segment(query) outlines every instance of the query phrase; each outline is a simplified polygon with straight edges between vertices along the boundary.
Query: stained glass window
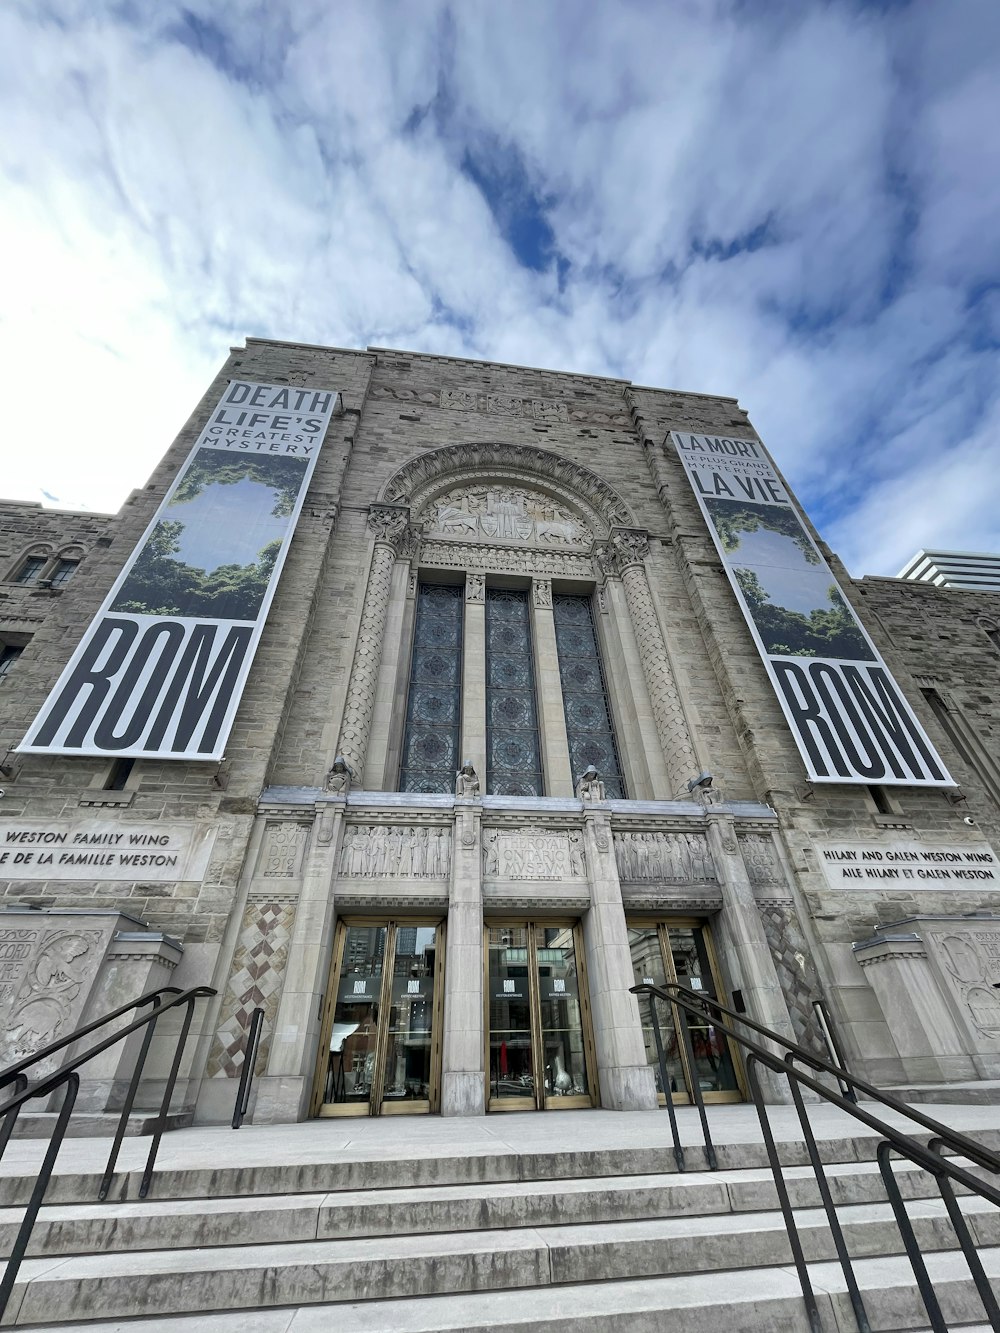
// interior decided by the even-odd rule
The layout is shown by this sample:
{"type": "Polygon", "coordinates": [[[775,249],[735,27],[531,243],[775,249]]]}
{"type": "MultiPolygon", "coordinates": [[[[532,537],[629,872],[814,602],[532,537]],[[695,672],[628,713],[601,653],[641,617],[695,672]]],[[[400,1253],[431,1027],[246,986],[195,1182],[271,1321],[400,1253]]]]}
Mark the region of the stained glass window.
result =
{"type": "Polygon", "coordinates": [[[552,598],[558,658],[571,765],[574,781],[591,763],[597,768],[609,798],[624,798],[626,793],[614,736],[589,596],[556,595],[552,598]]]}
{"type": "Polygon", "coordinates": [[[492,794],[515,795],[543,795],[536,707],[528,592],[486,588],[487,758],[487,791],[492,794]]]}
{"type": "Polygon", "coordinates": [[[413,646],[399,788],[403,791],[431,793],[453,793],[459,758],[461,707],[462,647],[464,590],[461,586],[422,583],[418,585],[413,646]]]}

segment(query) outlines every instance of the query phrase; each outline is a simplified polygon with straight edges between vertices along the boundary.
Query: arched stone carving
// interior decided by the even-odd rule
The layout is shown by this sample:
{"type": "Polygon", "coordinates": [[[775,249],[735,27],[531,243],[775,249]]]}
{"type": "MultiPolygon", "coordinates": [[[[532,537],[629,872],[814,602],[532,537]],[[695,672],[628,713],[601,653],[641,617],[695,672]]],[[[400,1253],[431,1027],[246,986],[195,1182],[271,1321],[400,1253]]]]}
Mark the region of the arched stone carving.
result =
{"type": "Polygon", "coordinates": [[[613,488],[590,470],[550,452],[533,446],[495,443],[477,443],[451,446],[429,452],[410,460],[388,480],[379,498],[383,503],[408,505],[413,513],[419,513],[448,491],[458,488],[462,483],[483,485],[487,480],[508,481],[513,486],[528,486],[542,494],[551,495],[557,503],[563,501],[570,512],[576,512],[595,535],[605,536],[613,526],[635,527],[635,520],[629,508],[613,488]]]}
{"type": "Polygon", "coordinates": [[[426,535],[439,538],[525,543],[556,549],[575,547],[589,550],[594,538],[592,527],[559,499],[534,488],[497,481],[487,481],[451,488],[429,502],[416,521],[421,524],[426,535]]]}

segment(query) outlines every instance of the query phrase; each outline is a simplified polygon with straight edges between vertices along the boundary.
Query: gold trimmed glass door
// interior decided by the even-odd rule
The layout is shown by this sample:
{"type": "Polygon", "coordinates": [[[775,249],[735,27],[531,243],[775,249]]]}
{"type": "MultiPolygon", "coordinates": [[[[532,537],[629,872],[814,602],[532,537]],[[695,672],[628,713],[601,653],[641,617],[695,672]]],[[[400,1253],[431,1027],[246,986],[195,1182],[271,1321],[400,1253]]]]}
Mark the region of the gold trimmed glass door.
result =
{"type": "Polygon", "coordinates": [[[486,1031],[490,1110],[566,1109],[596,1105],[596,1086],[589,1002],[582,960],[582,939],[578,924],[517,923],[487,923],[485,930],[486,1031]]]}
{"type": "MultiPolygon", "coordinates": [[[[676,982],[690,989],[727,1002],[720,981],[708,923],[680,920],[646,922],[630,920],[628,931],[635,983],[650,983],[661,986],[666,982],[676,982]]],[[[657,1000],[657,1011],[673,1102],[687,1105],[692,1099],[692,1081],[696,1077],[705,1103],[743,1100],[735,1052],[730,1044],[708,1020],[688,1016],[693,1062],[692,1068],[674,1027],[672,1007],[657,1000]]],[[[647,999],[640,996],[640,1013],[648,1061],[653,1068],[661,1101],[664,1097],[647,999]]]]}
{"type": "Polygon", "coordinates": [[[326,999],[314,1096],[314,1113],[322,1116],[424,1113],[438,1110],[439,1098],[444,927],[439,921],[341,920],[337,928],[331,977],[326,999]]]}

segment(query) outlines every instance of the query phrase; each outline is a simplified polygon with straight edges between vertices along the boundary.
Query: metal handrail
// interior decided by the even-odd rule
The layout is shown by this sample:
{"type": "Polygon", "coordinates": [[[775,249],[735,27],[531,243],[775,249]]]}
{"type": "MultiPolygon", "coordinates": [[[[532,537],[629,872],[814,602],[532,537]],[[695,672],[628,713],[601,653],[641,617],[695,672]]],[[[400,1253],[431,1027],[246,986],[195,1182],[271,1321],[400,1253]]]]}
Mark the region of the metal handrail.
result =
{"type": "Polygon", "coordinates": [[[942,1155],[947,1148],[989,1171],[1000,1174],[1000,1156],[931,1117],[708,996],[671,982],[661,986],[643,982],[630,990],[648,998],[662,1086],[669,1111],[675,1158],[684,1171],[684,1152],[679,1140],[655,1002],[658,998],[669,1003],[692,1072],[691,1093],[700,1114],[706,1159],[711,1170],[717,1165],[700,1086],[691,1055],[688,1014],[700,1019],[708,1017],[716,1028],[744,1051],[747,1080],[758,1118],[812,1333],[822,1333],[822,1324],[757,1074],[758,1065],[787,1079],[860,1333],[870,1333],[870,1325],[802,1093],[803,1087],[867,1126],[880,1136],[876,1158],[918,1289],[934,1333],[948,1331],[892,1170],[891,1154],[895,1153],[933,1174],[991,1326],[1000,1331],[1000,1309],[953,1192],[956,1183],[1000,1208],[1000,1190],[942,1155]],[[831,1075],[851,1093],[860,1092],[933,1133],[926,1145],[885,1121],[847,1094],[793,1064],[797,1060],[821,1075],[831,1075]],[[720,1020],[720,1014],[748,1027],[771,1043],[771,1050],[720,1020]]]}
{"type": "Polygon", "coordinates": [[[13,1082],[18,1091],[0,1105],[3,1126],[0,1130],[0,1156],[2,1160],[18,1113],[29,1100],[48,1097],[64,1086],[65,1095],[0,1285],[0,1319],[5,1311],[74,1108],[80,1084],[79,1067],[141,1029],[143,1036],[98,1195],[99,1201],[106,1199],[157,1021],[166,1012],[184,1006],[184,1016],[177,1038],[139,1189],[140,1200],[147,1196],[183,1053],[197,1000],[217,995],[216,989],[201,985],[180,993],[176,988],[162,988],[175,993],[142,1016],[72,1058],[32,1086],[28,1086],[25,1070],[59,1049],[79,1041],[81,1037],[163,993],[155,992],[119,1009],[0,1073],[0,1084],[13,1082]]]}
{"type": "Polygon", "coordinates": [[[250,1092],[260,1040],[264,1017],[264,1008],[256,1007],[253,1011],[244,1054],[244,1059],[232,1122],[232,1129],[240,1129],[249,1105],[250,1092]]]}
{"type": "Polygon", "coordinates": [[[181,993],[179,987],[167,986],[147,993],[135,1000],[98,1018],[12,1064],[0,1071],[0,1090],[26,1073],[33,1066],[46,1060],[59,1051],[72,1045],[86,1036],[134,1009],[158,1000],[162,995],[177,995],[181,993]]]}

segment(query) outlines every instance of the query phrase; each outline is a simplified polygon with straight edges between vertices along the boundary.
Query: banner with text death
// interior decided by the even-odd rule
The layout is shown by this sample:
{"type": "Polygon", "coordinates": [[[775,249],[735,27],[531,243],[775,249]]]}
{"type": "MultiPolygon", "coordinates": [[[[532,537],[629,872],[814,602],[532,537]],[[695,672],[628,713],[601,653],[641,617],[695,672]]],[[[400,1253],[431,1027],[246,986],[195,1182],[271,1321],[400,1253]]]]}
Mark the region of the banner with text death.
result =
{"type": "Polygon", "coordinates": [[[229,384],[191,452],[18,749],[30,753],[208,760],[221,759],[329,421],[339,396],[335,391],[234,381],[229,384]]]}
{"type": "Polygon", "coordinates": [[[955,784],[812,539],[764,447],[757,441],[674,431],[672,438],[812,781],[937,787],[955,784]]]}

